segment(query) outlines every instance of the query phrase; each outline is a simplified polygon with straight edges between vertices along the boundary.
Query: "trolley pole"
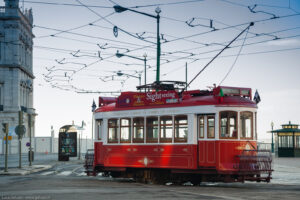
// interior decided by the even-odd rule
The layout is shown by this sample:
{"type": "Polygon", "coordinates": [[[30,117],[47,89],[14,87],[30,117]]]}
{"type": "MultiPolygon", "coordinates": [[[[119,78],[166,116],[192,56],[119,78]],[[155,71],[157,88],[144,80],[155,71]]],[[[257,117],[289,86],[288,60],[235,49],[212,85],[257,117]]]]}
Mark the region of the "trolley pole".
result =
{"type": "Polygon", "coordinates": [[[9,124],[7,123],[3,123],[3,131],[5,134],[6,139],[5,140],[6,143],[5,148],[5,167],[4,172],[8,172],[8,128],[9,124]]]}

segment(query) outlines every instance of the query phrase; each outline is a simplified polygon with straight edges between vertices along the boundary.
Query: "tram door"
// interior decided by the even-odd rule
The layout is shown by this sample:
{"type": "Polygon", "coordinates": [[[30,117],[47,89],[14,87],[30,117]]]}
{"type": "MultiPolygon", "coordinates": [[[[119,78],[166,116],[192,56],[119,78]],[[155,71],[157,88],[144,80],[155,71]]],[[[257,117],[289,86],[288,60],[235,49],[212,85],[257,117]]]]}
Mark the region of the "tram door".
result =
{"type": "Polygon", "coordinates": [[[210,114],[208,115],[198,115],[197,119],[198,127],[198,148],[199,162],[199,166],[204,166],[206,167],[215,166],[216,160],[216,153],[215,132],[215,116],[214,114],[210,114]]]}

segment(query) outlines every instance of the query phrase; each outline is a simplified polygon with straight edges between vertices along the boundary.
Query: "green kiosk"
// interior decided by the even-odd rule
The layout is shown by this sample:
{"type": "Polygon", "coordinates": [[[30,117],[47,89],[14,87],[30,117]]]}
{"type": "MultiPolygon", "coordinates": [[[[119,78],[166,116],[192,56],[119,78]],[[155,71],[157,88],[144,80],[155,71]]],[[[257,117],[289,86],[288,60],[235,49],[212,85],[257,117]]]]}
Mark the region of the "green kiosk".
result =
{"type": "Polygon", "coordinates": [[[269,131],[273,134],[275,134],[275,150],[276,156],[281,157],[300,157],[300,129],[297,129],[299,125],[290,123],[289,121],[289,124],[283,124],[281,129],[269,131]]]}

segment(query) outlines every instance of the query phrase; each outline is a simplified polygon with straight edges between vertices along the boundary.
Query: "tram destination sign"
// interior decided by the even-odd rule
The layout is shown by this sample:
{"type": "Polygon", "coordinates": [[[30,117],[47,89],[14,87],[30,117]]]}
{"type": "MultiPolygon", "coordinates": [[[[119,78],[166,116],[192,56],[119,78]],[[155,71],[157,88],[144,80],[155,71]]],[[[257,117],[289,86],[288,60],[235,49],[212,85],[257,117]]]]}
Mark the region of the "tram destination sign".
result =
{"type": "Polygon", "coordinates": [[[159,105],[174,104],[179,103],[179,97],[177,92],[175,91],[159,91],[157,92],[148,92],[144,93],[138,92],[127,92],[120,94],[122,95],[118,97],[117,103],[118,107],[135,107],[144,106],[159,105]]]}

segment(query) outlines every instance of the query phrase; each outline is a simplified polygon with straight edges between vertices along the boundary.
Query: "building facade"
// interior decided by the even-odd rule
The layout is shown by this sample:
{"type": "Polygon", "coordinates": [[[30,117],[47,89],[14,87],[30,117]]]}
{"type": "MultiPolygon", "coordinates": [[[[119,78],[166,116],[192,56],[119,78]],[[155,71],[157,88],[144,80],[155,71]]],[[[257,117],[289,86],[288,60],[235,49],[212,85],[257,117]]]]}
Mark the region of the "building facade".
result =
{"type": "Polygon", "coordinates": [[[33,22],[33,18],[31,9],[21,11],[19,7],[19,0],[4,0],[5,6],[0,8],[0,123],[9,123],[10,131],[19,124],[19,111],[23,111],[23,125],[25,125],[27,131],[23,137],[29,137],[29,128],[31,128],[31,136],[35,135],[34,125],[36,113],[33,104],[33,79],[34,81],[32,56],[33,48],[33,40],[34,36],[32,32],[33,22]],[[29,114],[31,117],[33,123],[29,123],[29,114]]]}

